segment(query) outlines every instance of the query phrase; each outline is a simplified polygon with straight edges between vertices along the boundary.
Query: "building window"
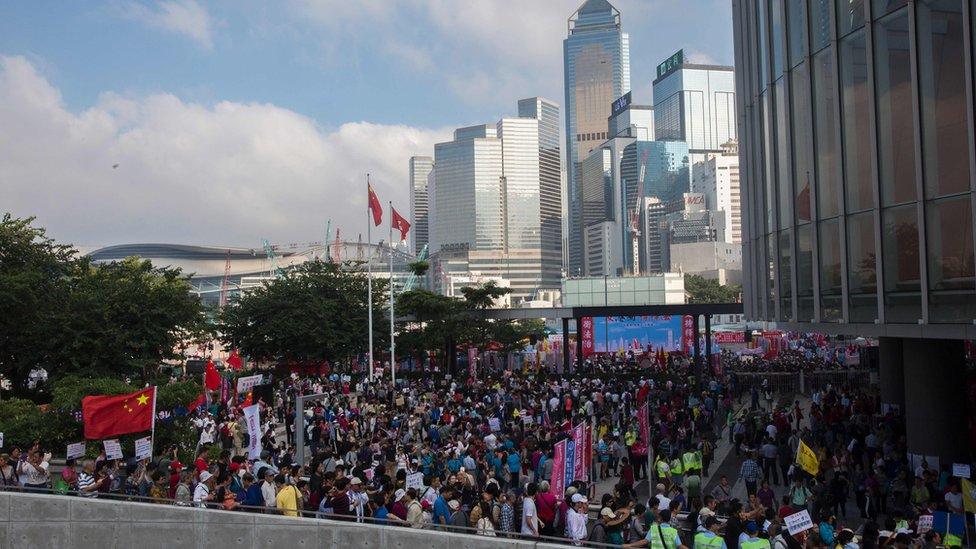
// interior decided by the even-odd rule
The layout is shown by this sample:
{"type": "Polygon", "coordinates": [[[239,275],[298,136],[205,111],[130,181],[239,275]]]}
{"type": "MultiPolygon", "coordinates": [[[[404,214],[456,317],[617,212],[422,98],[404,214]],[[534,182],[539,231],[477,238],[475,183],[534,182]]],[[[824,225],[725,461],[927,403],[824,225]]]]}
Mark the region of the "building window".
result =
{"type": "Polygon", "coordinates": [[[875,25],[875,82],[877,93],[877,113],[879,168],[882,203],[887,206],[916,201],[915,152],[911,78],[908,27],[908,13],[907,9],[878,21],[875,25]]]}
{"type": "Polygon", "coordinates": [[[819,242],[821,310],[821,320],[832,321],[840,320],[842,316],[842,292],[840,230],[838,218],[824,220],[819,223],[819,242]]]}
{"type": "Polygon", "coordinates": [[[813,177],[811,167],[811,159],[813,146],[812,141],[810,115],[809,80],[805,65],[800,65],[791,72],[791,106],[792,116],[793,158],[794,207],[797,223],[811,221],[811,185],[813,177]]]}
{"type": "Polygon", "coordinates": [[[770,0],[771,47],[773,56],[773,75],[774,79],[779,77],[783,73],[784,63],[783,38],[784,24],[783,12],[781,0],[770,0]]]}
{"type": "Polygon", "coordinates": [[[779,229],[793,226],[793,218],[792,208],[793,198],[792,179],[790,169],[790,154],[788,128],[788,117],[785,78],[781,78],[774,86],[775,113],[776,119],[776,177],[777,181],[779,229]]]}
{"type": "Polygon", "coordinates": [[[821,219],[837,216],[839,212],[840,186],[839,182],[836,140],[836,121],[834,113],[835,76],[832,50],[828,48],[818,53],[813,59],[813,87],[815,160],[817,183],[818,214],[821,219]]]}
{"type": "Polygon", "coordinates": [[[843,36],[850,32],[863,26],[865,21],[864,0],[837,0],[837,20],[838,36],[843,36]]]}
{"type": "Polygon", "coordinates": [[[816,53],[830,44],[830,20],[831,0],[809,0],[810,18],[810,29],[812,53],[816,53]]]}
{"type": "Polygon", "coordinates": [[[870,162],[870,150],[866,53],[865,34],[862,30],[845,38],[840,44],[841,87],[845,193],[847,204],[847,211],[852,212],[863,210],[874,206],[870,162]]]}
{"type": "Polygon", "coordinates": [[[885,322],[890,323],[916,323],[921,317],[919,247],[919,240],[917,218],[917,208],[915,204],[884,209],[882,213],[883,231],[882,235],[885,300],[885,322]]]}
{"type": "Polygon", "coordinates": [[[811,223],[801,224],[796,228],[797,250],[796,264],[797,272],[797,289],[796,293],[798,314],[797,321],[812,321],[814,313],[813,288],[813,271],[812,238],[811,223]]]}
{"type": "Polygon", "coordinates": [[[805,9],[805,3],[801,0],[787,0],[787,19],[788,31],[787,36],[789,43],[789,54],[790,66],[794,67],[803,61],[807,48],[806,44],[807,40],[807,25],[805,9]]]}
{"type": "Polygon", "coordinates": [[[919,85],[921,92],[921,109],[926,199],[969,191],[969,153],[968,128],[972,121],[967,121],[966,92],[962,6],[960,0],[923,0],[918,3],[918,30],[919,85]]]}
{"type": "Polygon", "coordinates": [[[969,194],[932,201],[926,204],[926,227],[929,298],[929,318],[931,322],[964,322],[976,318],[976,285],[974,277],[974,248],[972,229],[972,216],[969,194]]]}
{"type": "Polygon", "coordinates": [[[780,291],[780,318],[787,321],[791,321],[795,320],[792,309],[792,254],[791,231],[789,229],[779,232],[779,269],[780,291]]]}
{"type": "Polygon", "coordinates": [[[875,18],[877,18],[883,15],[906,5],[908,0],[874,0],[874,8],[873,14],[875,18]]]}
{"type": "Polygon", "coordinates": [[[777,296],[776,287],[776,281],[778,274],[775,267],[776,265],[775,261],[777,250],[776,233],[767,235],[767,254],[766,258],[767,262],[767,313],[766,318],[775,318],[775,305],[777,296]]]}
{"type": "Polygon", "coordinates": [[[849,321],[871,323],[878,318],[875,233],[873,212],[866,212],[847,217],[848,264],[849,321]]]}
{"type": "Polygon", "coordinates": [[[765,90],[769,81],[768,60],[769,53],[768,46],[768,41],[769,37],[767,15],[768,17],[768,5],[767,0],[763,0],[756,2],[758,13],[758,30],[760,77],[760,89],[765,90]]]}

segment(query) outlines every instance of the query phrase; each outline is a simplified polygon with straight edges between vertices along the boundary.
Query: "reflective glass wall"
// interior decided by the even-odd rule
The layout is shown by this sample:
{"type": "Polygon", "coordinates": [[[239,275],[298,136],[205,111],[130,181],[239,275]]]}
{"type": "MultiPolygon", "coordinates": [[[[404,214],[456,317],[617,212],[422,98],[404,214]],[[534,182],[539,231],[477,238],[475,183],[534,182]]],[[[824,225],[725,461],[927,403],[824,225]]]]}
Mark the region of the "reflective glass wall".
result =
{"type": "Polygon", "coordinates": [[[743,214],[746,315],[751,318],[795,322],[826,322],[907,324],[972,323],[976,317],[976,278],[974,274],[974,174],[973,4],[971,0],[737,0],[733,3],[743,214]]]}

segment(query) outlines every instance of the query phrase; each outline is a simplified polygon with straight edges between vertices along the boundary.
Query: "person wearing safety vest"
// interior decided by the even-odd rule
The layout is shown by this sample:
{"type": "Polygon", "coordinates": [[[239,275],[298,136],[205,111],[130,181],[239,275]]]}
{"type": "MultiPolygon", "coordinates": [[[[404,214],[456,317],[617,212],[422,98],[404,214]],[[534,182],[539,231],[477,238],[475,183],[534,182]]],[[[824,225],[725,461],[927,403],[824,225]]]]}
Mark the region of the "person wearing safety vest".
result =
{"type": "Polygon", "coordinates": [[[648,526],[647,533],[644,538],[625,545],[623,547],[648,547],[652,549],[690,549],[681,542],[678,531],[670,525],[671,515],[670,510],[666,509],[659,512],[653,523],[648,526]]]}
{"type": "Polygon", "coordinates": [[[684,468],[681,457],[677,457],[671,461],[670,466],[670,470],[672,482],[680,485],[682,482],[682,476],[684,472],[684,468]]]}
{"type": "Polygon", "coordinates": [[[700,466],[697,466],[695,453],[689,450],[684,453],[682,457],[683,468],[684,472],[688,472],[695,468],[700,469],[700,466]]]}
{"type": "Polygon", "coordinates": [[[659,455],[657,455],[655,463],[655,469],[657,477],[657,482],[670,483],[670,468],[667,462],[659,455]]]}
{"type": "Polygon", "coordinates": [[[704,530],[700,529],[695,535],[693,549],[727,549],[724,539],[718,533],[722,525],[715,516],[707,516],[702,525],[704,530]]]}
{"type": "Polygon", "coordinates": [[[758,526],[756,522],[749,520],[745,526],[745,532],[740,535],[739,545],[739,549],[772,549],[769,540],[758,537],[758,526]]]}

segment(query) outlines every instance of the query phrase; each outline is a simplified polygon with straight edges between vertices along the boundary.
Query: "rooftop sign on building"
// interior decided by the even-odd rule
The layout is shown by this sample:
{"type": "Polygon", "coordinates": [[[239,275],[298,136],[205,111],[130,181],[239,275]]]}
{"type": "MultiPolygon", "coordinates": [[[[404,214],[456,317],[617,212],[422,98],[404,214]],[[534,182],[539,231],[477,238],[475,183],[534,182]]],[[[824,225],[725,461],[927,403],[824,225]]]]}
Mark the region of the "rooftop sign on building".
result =
{"type": "Polygon", "coordinates": [[[683,63],[683,49],[679,50],[663,62],[657,66],[657,79],[667,75],[681,67],[683,63]]]}

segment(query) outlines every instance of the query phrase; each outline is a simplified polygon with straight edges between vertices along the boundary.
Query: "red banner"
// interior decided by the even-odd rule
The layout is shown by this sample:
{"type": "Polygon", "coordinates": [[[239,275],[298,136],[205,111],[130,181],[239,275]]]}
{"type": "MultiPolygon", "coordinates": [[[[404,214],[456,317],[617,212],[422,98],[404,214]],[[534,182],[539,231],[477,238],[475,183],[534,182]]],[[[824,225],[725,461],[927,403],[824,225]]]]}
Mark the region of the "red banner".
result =
{"type": "Polygon", "coordinates": [[[565,468],[566,450],[567,440],[562,440],[554,446],[553,466],[551,480],[551,489],[558,500],[563,501],[565,493],[565,468]]]}
{"type": "Polygon", "coordinates": [[[582,480],[589,481],[588,476],[592,467],[593,444],[592,439],[593,430],[592,425],[587,425],[585,432],[584,446],[587,450],[584,454],[584,475],[582,480]]]}
{"type": "Polygon", "coordinates": [[[579,335],[582,339],[582,350],[584,359],[589,357],[594,351],[593,317],[584,317],[580,319],[580,326],[579,335]]]}
{"type": "Polygon", "coordinates": [[[638,416],[639,424],[639,435],[645,444],[649,445],[650,441],[649,411],[649,403],[645,403],[642,407],[639,408],[638,416]]]}
{"type": "Polygon", "coordinates": [[[574,426],[573,433],[573,439],[575,446],[573,469],[573,480],[586,480],[585,467],[585,460],[584,456],[588,453],[588,449],[586,445],[585,426],[584,422],[574,426]]]}
{"type": "Polygon", "coordinates": [[[477,378],[476,366],[478,354],[478,350],[474,347],[469,347],[468,352],[469,374],[471,378],[477,378]]]}
{"type": "Polygon", "coordinates": [[[694,321],[692,315],[684,315],[682,318],[682,335],[681,339],[682,349],[685,353],[690,353],[693,348],[696,335],[694,328],[694,321]]]}
{"type": "Polygon", "coordinates": [[[713,332],[712,337],[713,342],[719,344],[730,344],[745,343],[744,331],[735,331],[733,332],[713,332]]]}

